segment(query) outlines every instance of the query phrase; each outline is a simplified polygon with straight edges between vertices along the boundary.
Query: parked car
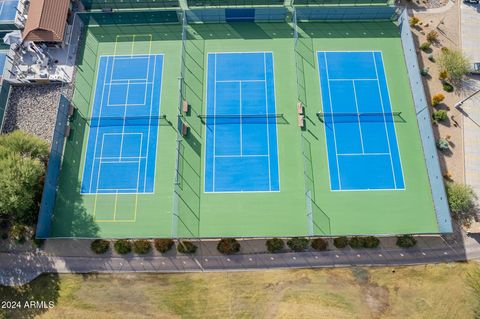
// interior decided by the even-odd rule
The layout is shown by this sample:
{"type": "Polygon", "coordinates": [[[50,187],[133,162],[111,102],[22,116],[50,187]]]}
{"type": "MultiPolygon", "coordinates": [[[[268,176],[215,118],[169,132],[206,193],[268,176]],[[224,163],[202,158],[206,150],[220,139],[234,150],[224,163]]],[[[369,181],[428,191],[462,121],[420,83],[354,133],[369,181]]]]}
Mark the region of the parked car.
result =
{"type": "Polygon", "coordinates": [[[480,62],[476,62],[475,64],[474,62],[472,68],[471,73],[476,74],[480,74],[480,62]]]}
{"type": "Polygon", "coordinates": [[[480,0],[463,0],[464,3],[476,4],[480,4],[479,3],[480,0]]]}

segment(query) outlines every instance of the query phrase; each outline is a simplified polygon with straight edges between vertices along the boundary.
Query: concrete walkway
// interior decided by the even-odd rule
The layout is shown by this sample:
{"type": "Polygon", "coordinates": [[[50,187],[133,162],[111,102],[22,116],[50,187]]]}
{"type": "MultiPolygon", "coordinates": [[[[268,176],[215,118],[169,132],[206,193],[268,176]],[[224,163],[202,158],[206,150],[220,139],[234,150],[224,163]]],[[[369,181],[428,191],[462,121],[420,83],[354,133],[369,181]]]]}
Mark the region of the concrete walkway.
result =
{"type": "MultiPolygon", "coordinates": [[[[464,103],[462,107],[465,116],[464,125],[465,170],[465,176],[466,184],[471,185],[480,200],[480,94],[464,103]]],[[[461,30],[462,48],[466,55],[472,59],[472,62],[480,62],[480,5],[476,5],[461,3],[461,30]]],[[[472,78],[465,93],[465,96],[480,88],[480,77],[472,78]]]]}
{"type": "MultiPolygon", "coordinates": [[[[80,251],[77,256],[63,256],[53,255],[49,250],[26,253],[0,253],[0,285],[18,285],[26,283],[43,273],[53,272],[58,273],[129,272],[158,272],[163,273],[184,272],[221,271],[241,271],[280,268],[308,268],[331,267],[364,266],[396,266],[459,261],[470,259],[480,259],[480,236],[477,238],[463,238],[459,241],[452,240],[448,241],[438,237],[420,237],[416,248],[407,249],[393,248],[389,242],[394,239],[387,239],[386,245],[377,249],[334,249],[322,252],[311,251],[299,253],[289,252],[276,254],[262,253],[250,253],[228,256],[224,256],[212,251],[211,243],[202,244],[210,247],[200,247],[200,254],[192,256],[174,254],[169,256],[162,256],[157,253],[147,256],[94,255],[80,251]]],[[[242,249],[249,246],[242,243],[242,249]]]]}

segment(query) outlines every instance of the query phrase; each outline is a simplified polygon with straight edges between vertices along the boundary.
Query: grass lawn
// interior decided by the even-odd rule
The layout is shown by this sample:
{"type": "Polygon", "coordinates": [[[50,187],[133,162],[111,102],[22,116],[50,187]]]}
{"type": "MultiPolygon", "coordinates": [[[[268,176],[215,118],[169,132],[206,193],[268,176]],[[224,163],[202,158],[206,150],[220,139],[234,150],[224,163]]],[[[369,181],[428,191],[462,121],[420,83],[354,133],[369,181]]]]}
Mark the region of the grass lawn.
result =
{"type": "Polygon", "coordinates": [[[464,263],[395,268],[356,268],[309,270],[279,270],[248,272],[177,274],[63,275],[46,275],[38,278],[30,284],[16,289],[0,287],[0,300],[36,300],[55,301],[55,308],[47,310],[25,310],[0,314],[0,318],[143,318],[355,318],[474,318],[474,311],[479,299],[467,283],[472,279],[467,275],[475,273],[480,284],[480,265],[464,263]]]}

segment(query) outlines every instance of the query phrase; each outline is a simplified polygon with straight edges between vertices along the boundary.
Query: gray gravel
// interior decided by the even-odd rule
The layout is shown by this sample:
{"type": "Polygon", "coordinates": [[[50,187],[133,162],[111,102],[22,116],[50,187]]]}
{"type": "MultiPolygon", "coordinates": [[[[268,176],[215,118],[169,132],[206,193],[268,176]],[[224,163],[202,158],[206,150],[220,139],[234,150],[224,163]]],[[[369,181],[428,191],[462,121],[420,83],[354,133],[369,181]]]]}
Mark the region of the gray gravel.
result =
{"type": "MultiPolygon", "coordinates": [[[[61,84],[51,84],[49,85],[23,86],[13,86],[3,128],[4,134],[14,130],[19,129],[35,135],[45,140],[50,143],[52,138],[56,119],[57,108],[62,90],[61,84]]],[[[68,89],[66,91],[67,95],[71,95],[68,89]]]]}

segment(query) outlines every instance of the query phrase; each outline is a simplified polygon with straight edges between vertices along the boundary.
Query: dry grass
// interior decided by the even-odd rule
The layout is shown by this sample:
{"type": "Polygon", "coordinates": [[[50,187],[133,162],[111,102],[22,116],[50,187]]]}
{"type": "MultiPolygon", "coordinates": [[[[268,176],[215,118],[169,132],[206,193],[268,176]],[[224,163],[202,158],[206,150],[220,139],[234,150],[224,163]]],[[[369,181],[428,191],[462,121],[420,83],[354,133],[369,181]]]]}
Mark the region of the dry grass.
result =
{"type": "Polygon", "coordinates": [[[9,313],[8,318],[122,318],[337,318],[472,318],[476,300],[466,282],[467,274],[480,268],[479,264],[448,264],[397,268],[354,268],[314,270],[281,270],[227,273],[163,274],[74,275],[43,276],[20,291],[9,288],[0,288],[2,300],[17,298],[42,298],[41,290],[48,290],[48,295],[43,299],[54,298],[56,306],[49,310],[27,312],[23,311],[9,313]]]}

